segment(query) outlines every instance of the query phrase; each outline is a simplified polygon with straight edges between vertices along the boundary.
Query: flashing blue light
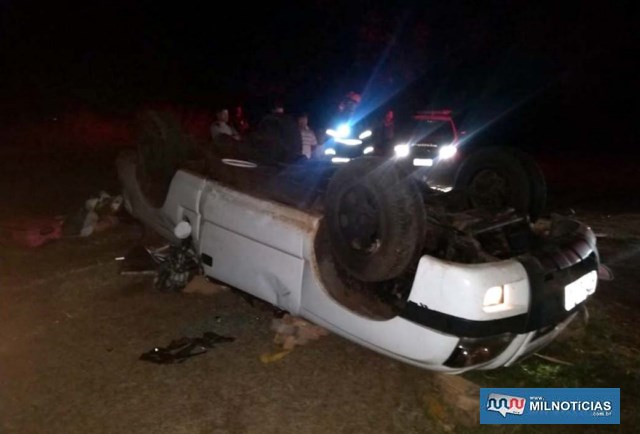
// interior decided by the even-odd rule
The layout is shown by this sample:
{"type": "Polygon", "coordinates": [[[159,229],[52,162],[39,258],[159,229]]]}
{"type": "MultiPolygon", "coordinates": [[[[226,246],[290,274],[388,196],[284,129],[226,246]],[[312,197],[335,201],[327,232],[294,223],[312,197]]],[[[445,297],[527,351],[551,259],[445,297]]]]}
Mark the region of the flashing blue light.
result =
{"type": "Polygon", "coordinates": [[[346,138],[347,137],[351,134],[351,130],[350,126],[346,123],[339,125],[336,131],[336,137],[342,138],[346,138]]]}

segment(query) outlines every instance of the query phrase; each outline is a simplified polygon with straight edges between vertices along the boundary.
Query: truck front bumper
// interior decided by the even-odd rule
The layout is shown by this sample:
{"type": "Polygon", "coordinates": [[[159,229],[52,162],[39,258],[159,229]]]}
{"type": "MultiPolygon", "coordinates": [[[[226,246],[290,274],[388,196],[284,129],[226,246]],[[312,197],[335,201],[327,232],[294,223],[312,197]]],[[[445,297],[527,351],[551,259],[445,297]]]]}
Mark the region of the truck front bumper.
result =
{"type": "Polygon", "coordinates": [[[442,351],[450,351],[440,369],[453,372],[461,372],[472,369],[490,369],[509,365],[549,344],[575,317],[595,290],[599,260],[595,237],[589,227],[575,221],[575,228],[570,235],[548,244],[544,248],[517,258],[494,263],[474,264],[461,264],[444,261],[428,256],[421,258],[410,295],[400,316],[404,319],[450,337],[457,337],[457,344],[448,349],[441,347],[442,351]]]}

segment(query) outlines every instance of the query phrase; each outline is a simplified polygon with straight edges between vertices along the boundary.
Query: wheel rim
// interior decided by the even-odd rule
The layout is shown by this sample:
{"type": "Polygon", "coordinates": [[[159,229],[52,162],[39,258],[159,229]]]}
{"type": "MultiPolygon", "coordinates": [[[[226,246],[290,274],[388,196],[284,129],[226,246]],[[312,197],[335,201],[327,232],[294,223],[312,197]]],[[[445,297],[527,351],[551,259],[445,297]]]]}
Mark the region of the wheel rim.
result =
{"type": "Polygon", "coordinates": [[[369,254],[374,252],[378,249],[380,244],[379,237],[380,227],[379,208],[374,196],[369,190],[361,186],[355,186],[344,193],[339,201],[338,212],[339,231],[344,242],[352,249],[361,254],[369,254]]]}
{"type": "Polygon", "coordinates": [[[492,169],[486,169],[477,173],[473,178],[468,189],[470,202],[475,207],[489,209],[498,209],[506,207],[508,203],[509,191],[507,180],[497,171],[492,169]]]}

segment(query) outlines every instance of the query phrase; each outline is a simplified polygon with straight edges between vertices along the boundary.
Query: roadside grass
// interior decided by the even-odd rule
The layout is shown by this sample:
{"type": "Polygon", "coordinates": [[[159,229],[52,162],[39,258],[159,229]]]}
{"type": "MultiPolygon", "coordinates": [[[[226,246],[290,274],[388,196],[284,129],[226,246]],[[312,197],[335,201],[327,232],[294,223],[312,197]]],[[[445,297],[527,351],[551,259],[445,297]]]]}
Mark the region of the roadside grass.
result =
{"type": "Polygon", "coordinates": [[[554,362],[533,355],[514,366],[492,371],[473,371],[462,375],[482,387],[565,388],[621,388],[621,425],[506,425],[502,426],[481,425],[471,432],[556,432],[560,433],[585,432],[635,432],[635,427],[640,426],[640,418],[631,403],[640,401],[640,351],[634,339],[635,328],[619,328],[618,318],[604,305],[595,300],[590,307],[590,317],[587,326],[581,325],[576,321],[558,339],[542,350],[540,354],[559,360],[554,362]]]}

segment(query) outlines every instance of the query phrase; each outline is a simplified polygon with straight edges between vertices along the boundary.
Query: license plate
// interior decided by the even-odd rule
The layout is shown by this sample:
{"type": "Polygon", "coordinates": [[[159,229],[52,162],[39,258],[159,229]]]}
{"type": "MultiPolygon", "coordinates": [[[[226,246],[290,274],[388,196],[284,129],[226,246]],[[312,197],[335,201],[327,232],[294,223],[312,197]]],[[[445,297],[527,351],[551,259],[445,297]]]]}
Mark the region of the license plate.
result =
{"type": "Polygon", "coordinates": [[[568,311],[572,309],[577,305],[585,300],[590,295],[594,293],[597,285],[597,271],[591,271],[573,282],[565,286],[565,309],[568,311]]]}
{"type": "Polygon", "coordinates": [[[433,165],[433,161],[432,159],[420,158],[415,158],[413,161],[413,165],[416,166],[426,167],[430,167],[433,165]]]}

